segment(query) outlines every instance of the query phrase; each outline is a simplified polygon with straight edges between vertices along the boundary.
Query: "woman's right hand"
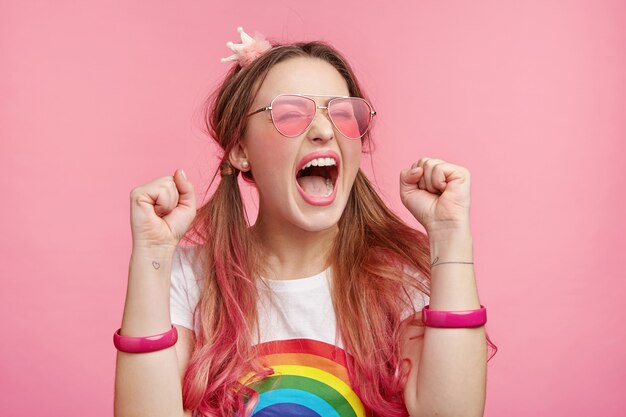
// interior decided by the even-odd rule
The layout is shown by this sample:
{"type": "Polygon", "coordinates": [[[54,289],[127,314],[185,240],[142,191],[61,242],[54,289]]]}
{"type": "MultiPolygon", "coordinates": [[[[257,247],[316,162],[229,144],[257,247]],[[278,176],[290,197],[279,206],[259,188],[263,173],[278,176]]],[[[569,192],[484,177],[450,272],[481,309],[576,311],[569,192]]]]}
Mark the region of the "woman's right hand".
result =
{"type": "Polygon", "coordinates": [[[158,178],[152,181],[134,188],[131,192],[131,224],[133,244],[133,249],[175,248],[190,226],[196,214],[196,202],[193,184],[187,180],[180,169],[175,172],[174,176],[167,176],[158,178]]]}

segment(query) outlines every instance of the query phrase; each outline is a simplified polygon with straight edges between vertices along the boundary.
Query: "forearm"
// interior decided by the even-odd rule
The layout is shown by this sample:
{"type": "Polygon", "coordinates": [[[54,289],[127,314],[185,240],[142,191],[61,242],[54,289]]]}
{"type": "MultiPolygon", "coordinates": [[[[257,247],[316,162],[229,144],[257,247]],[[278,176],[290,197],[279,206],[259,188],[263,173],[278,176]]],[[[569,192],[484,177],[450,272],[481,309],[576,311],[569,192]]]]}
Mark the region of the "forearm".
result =
{"type": "MultiPolygon", "coordinates": [[[[485,327],[481,326],[476,328],[443,328],[425,327],[423,348],[419,363],[417,403],[419,407],[418,416],[483,416],[484,411],[486,384],[486,348],[485,327]]],[[[431,310],[467,310],[480,308],[480,304],[476,283],[473,264],[457,263],[444,263],[431,267],[431,282],[430,306],[431,310]]],[[[432,234],[429,235],[432,262],[439,258],[437,262],[473,262],[473,253],[471,232],[469,226],[465,229],[432,234]]]]}
{"type": "MultiPolygon", "coordinates": [[[[165,416],[177,416],[183,414],[181,383],[179,375],[177,354],[174,347],[147,353],[132,353],[118,352],[117,357],[115,381],[114,412],[115,417],[165,416]]],[[[163,333],[171,328],[169,308],[169,288],[173,251],[162,250],[152,251],[134,251],[130,261],[127,293],[121,329],[121,336],[142,337],[163,333]]]]}

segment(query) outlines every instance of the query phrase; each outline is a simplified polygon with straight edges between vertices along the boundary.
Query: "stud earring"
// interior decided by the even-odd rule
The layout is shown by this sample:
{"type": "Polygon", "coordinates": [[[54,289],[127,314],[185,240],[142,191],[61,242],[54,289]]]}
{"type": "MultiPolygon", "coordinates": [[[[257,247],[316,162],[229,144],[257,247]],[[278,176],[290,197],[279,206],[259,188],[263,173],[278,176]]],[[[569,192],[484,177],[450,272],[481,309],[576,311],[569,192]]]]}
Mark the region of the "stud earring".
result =
{"type": "Polygon", "coordinates": [[[246,171],[249,167],[249,163],[247,161],[243,161],[241,164],[243,169],[246,169],[246,171]]]}

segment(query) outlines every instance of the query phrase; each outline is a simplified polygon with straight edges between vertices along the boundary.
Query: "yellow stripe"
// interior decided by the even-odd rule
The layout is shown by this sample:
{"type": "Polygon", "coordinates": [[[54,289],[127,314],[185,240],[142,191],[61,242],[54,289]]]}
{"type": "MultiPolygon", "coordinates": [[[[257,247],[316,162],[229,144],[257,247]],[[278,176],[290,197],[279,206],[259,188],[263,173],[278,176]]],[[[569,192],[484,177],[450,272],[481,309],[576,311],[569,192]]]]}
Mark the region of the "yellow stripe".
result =
{"type": "MultiPolygon", "coordinates": [[[[358,417],[365,417],[364,407],[360,399],[352,389],[343,381],[332,374],[316,368],[306,366],[294,365],[276,365],[271,367],[274,369],[275,375],[292,375],[310,378],[324,383],[331,387],[341,394],[349,403],[358,417]]],[[[239,381],[243,383],[254,374],[250,373],[239,381]]]]}
{"type": "Polygon", "coordinates": [[[349,376],[346,368],[340,364],[325,357],[304,353],[280,353],[263,356],[263,363],[270,367],[277,365],[288,364],[292,365],[309,366],[329,372],[339,378],[347,384],[349,384],[349,376]]]}

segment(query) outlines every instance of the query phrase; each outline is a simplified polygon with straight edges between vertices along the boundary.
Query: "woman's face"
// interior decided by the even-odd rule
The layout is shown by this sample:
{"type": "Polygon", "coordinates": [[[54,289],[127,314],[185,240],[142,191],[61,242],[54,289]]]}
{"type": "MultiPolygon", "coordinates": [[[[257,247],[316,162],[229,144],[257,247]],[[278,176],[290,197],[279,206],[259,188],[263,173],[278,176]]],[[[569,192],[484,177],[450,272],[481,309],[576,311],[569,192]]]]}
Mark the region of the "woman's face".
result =
{"type": "MultiPolygon", "coordinates": [[[[270,227],[294,226],[300,229],[313,232],[325,230],[336,225],[343,211],[360,165],[362,145],[361,139],[345,138],[332,124],[325,109],[318,109],[315,117],[309,127],[297,137],[286,137],[279,133],[272,122],[270,111],[264,111],[248,117],[246,132],[241,142],[241,154],[249,164],[259,195],[259,214],[257,222],[270,227]],[[326,167],[300,169],[313,159],[315,164],[332,164],[326,167]]],[[[251,106],[250,112],[268,105],[278,94],[301,94],[339,96],[348,96],[349,92],[345,80],[333,66],[322,60],[313,58],[299,57],[280,62],[270,69],[251,106]]],[[[325,106],[331,97],[312,97],[318,105],[325,106]]]]}

